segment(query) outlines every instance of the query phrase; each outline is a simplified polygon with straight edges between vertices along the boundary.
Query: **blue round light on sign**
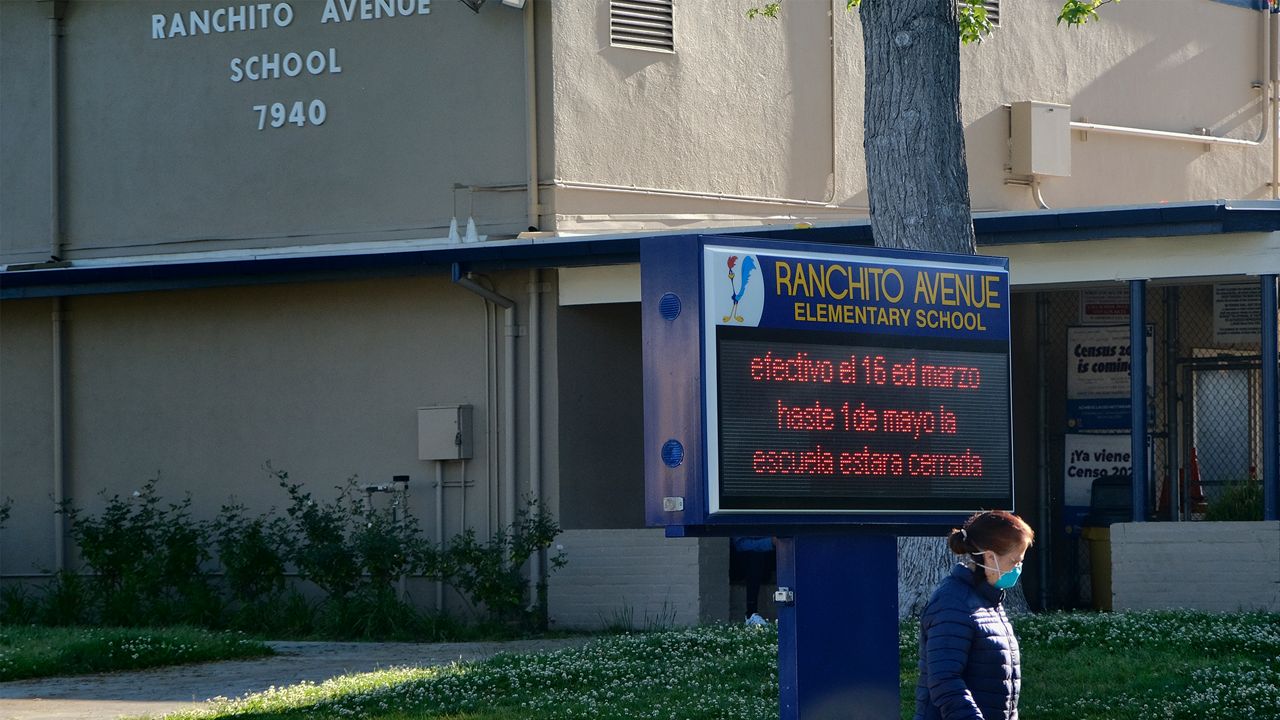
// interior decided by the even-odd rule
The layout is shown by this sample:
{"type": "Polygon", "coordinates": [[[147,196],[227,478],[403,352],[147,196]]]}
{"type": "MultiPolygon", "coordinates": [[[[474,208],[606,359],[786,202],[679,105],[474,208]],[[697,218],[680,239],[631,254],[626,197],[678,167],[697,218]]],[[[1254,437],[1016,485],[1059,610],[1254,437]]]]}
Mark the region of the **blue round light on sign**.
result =
{"type": "Polygon", "coordinates": [[[661,316],[665,319],[669,321],[676,319],[680,315],[682,308],[682,304],[679,297],[672,293],[666,293],[660,298],[658,310],[661,316]]]}
{"type": "Polygon", "coordinates": [[[680,442],[674,439],[670,439],[663,444],[661,453],[663,462],[669,467],[675,468],[681,465],[684,459],[684,447],[680,442]]]}

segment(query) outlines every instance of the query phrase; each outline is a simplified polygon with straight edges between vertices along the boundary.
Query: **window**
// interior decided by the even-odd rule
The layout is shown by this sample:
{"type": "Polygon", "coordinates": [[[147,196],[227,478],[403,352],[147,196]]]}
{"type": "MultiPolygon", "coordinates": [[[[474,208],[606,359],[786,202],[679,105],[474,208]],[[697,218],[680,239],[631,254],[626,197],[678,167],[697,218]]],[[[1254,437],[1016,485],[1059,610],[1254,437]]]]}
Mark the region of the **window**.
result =
{"type": "Polygon", "coordinates": [[[610,46],[661,52],[674,52],[673,15],[673,0],[609,0],[610,19],[610,46]]]}

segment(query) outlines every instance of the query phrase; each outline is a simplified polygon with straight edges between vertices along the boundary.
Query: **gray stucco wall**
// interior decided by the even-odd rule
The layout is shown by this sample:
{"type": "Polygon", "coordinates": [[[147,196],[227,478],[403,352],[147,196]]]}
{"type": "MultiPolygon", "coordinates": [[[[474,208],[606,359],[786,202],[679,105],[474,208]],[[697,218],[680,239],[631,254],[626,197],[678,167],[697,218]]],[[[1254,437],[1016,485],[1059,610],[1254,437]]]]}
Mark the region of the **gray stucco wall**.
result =
{"type": "MultiPolygon", "coordinates": [[[[469,524],[486,534],[495,478],[489,462],[486,326],[484,302],[442,278],[413,278],[77,297],[66,300],[68,497],[94,514],[103,506],[102,492],[125,495],[159,474],[161,496],[176,501],[189,491],[198,517],[209,518],[232,495],[256,512],[285,505],[285,495],[262,467],[266,461],[325,497],[349,477],[381,484],[397,474],[411,475],[411,509],[434,536],[434,463],[418,460],[416,408],[435,404],[471,404],[474,408],[475,457],[467,465],[469,524]]],[[[0,573],[25,573],[52,568],[50,301],[7,301],[1,307],[4,340],[0,345],[1,494],[16,500],[9,529],[4,530],[0,573]]],[[[461,531],[457,485],[445,488],[445,536],[461,531]]],[[[455,481],[460,469],[452,463],[445,480],[455,481]]]]}
{"type": "Polygon", "coordinates": [[[562,523],[566,529],[640,528],[644,526],[643,422],[640,313],[640,303],[607,304],[560,307],[557,325],[559,335],[560,499],[562,523]]]}
{"type": "Polygon", "coordinates": [[[8,499],[13,502],[11,517],[4,528],[0,528],[0,572],[19,573],[41,573],[54,569],[52,496],[53,458],[52,442],[53,412],[52,377],[53,337],[51,321],[53,300],[8,301],[0,304],[0,503],[8,499]]]}
{"type": "Polygon", "coordinates": [[[50,245],[50,179],[52,156],[50,137],[49,48],[48,10],[52,2],[0,2],[0,157],[0,262],[40,261],[48,257],[50,245]]]}
{"type": "MultiPolygon", "coordinates": [[[[452,216],[476,213],[483,233],[524,230],[523,192],[471,196],[453,185],[522,184],[525,178],[524,61],[521,13],[497,4],[476,15],[456,1],[428,3],[429,14],[358,19],[323,22],[326,3],[316,0],[272,4],[293,10],[289,25],[191,35],[189,15],[223,8],[209,3],[158,1],[136,2],[70,2],[66,8],[60,72],[63,220],[68,254],[74,257],[332,242],[442,236],[452,216]],[[234,62],[245,68],[251,58],[299,53],[306,64],[315,50],[320,74],[238,81],[234,62]],[[271,127],[270,107],[279,101],[287,112],[282,127],[271,127]],[[312,100],[324,102],[324,123],[313,125],[312,100]],[[169,37],[175,13],[187,35],[169,37]],[[155,16],[161,17],[165,37],[155,38],[155,16]],[[300,102],[302,126],[294,125],[293,107],[300,102]],[[262,130],[257,105],[267,106],[262,130]]],[[[48,245],[49,2],[4,2],[0,33],[5,99],[0,155],[4,160],[3,224],[0,228],[0,262],[27,259],[48,245]]]]}

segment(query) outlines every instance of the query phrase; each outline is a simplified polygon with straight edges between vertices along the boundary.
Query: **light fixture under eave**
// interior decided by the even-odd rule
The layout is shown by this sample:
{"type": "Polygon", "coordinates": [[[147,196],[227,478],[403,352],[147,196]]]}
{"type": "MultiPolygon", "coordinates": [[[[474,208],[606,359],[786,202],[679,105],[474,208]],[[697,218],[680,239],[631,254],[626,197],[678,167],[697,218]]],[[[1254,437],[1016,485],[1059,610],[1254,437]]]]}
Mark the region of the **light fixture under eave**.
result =
{"type": "Polygon", "coordinates": [[[478,14],[480,12],[480,8],[485,4],[485,0],[459,0],[474,12],[478,14]]]}
{"type": "Polygon", "coordinates": [[[523,9],[525,5],[526,0],[501,0],[502,4],[506,6],[518,9],[523,9]]]}

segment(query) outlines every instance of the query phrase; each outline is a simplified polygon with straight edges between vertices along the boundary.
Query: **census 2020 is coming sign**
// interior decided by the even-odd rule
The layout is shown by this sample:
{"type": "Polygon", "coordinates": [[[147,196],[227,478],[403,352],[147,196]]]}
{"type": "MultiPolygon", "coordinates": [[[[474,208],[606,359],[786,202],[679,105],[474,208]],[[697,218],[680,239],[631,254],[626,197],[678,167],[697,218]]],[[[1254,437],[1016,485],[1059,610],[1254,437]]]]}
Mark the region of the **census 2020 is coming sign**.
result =
{"type": "Polygon", "coordinates": [[[1007,270],[987,264],[941,261],[777,251],[762,248],[706,246],[703,251],[705,393],[708,510],[711,514],[818,512],[822,513],[959,512],[1012,505],[1012,481],[1007,270]]]}

